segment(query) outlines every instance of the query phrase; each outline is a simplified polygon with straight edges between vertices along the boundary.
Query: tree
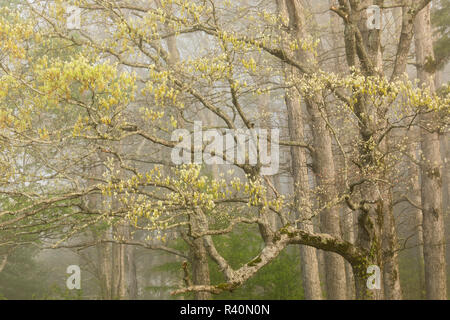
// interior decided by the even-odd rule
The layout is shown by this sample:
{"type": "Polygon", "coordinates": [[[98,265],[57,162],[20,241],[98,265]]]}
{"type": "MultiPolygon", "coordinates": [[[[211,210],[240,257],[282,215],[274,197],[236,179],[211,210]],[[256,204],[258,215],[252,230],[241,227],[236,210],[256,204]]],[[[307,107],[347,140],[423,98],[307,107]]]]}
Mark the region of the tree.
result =
{"type": "MultiPolygon", "coordinates": [[[[344,259],[352,265],[358,298],[402,298],[397,257],[399,249],[394,211],[393,189],[403,174],[400,158],[407,154],[406,143],[395,134],[423,124],[417,120],[433,113],[432,125],[444,131],[449,113],[448,95],[434,95],[424,88],[418,88],[403,76],[412,41],[413,19],[430,1],[402,1],[402,27],[392,60],[383,54],[381,31],[369,28],[366,8],[375,1],[341,1],[330,9],[340,17],[345,29],[342,37],[348,66],[337,72],[330,71],[318,45],[314,29],[305,23],[304,7],[300,1],[264,1],[266,8],[220,1],[211,2],[178,0],[154,2],[108,1],[77,1],[87,22],[78,30],[67,30],[64,5],[62,1],[23,3],[22,11],[12,10],[0,23],[2,34],[1,87],[0,91],[2,154],[16,160],[26,153],[30,166],[15,161],[2,167],[2,194],[29,199],[27,205],[0,212],[0,231],[25,228],[41,219],[60,234],[50,239],[56,248],[90,227],[106,223],[114,228],[130,225],[146,234],[147,241],[134,240],[126,229],[115,238],[96,239],[95,244],[139,245],[168,252],[184,258],[184,286],[172,294],[194,293],[197,299],[209,299],[211,295],[233,290],[245,284],[291,245],[302,245],[326,251],[327,297],[345,298],[345,278],[344,259]],[[288,112],[289,137],[278,144],[291,153],[294,193],[293,197],[278,190],[264,172],[267,166],[259,151],[276,139],[273,135],[260,135],[253,154],[247,149],[243,160],[222,150],[212,150],[206,138],[197,147],[187,138],[180,151],[179,132],[199,140],[197,119],[209,119],[204,131],[253,133],[255,124],[266,124],[264,129],[274,129],[273,115],[264,114],[258,106],[262,93],[277,101],[278,113],[288,112]],[[228,235],[241,224],[254,226],[263,244],[256,256],[235,267],[216,244],[214,237],[228,235]],[[358,216],[356,244],[343,240],[339,224],[339,211],[344,205],[358,216]],[[383,274],[383,290],[371,291],[367,286],[369,265],[379,265],[383,274]],[[223,282],[212,283],[208,258],[215,263],[223,276],[223,282]],[[170,247],[164,243],[169,238],[181,239],[187,245],[188,253],[170,247]],[[168,155],[176,153],[197,162],[189,164],[177,163],[168,155]],[[41,53],[48,46],[53,53],[74,47],[74,54],[64,55],[41,53]],[[216,166],[219,159],[227,164],[211,175],[210,166],[216,166]],[[310,226],[320,217],[320,232],[310,226]],[[308,165],[314,174],[314,184],[308,172],[308,165]]],[[[303,282],[307,298],[321,298],[314,249],[302,247],[303,282]]],[[[272,144],[271,153],[276,155],[277,145],[272,144]]]]}
{"type": "MultiPolygon", "coordinates": [[[[425,265],[425,274],[426,294],[428,299],[447,299],[446,278],[446,268],[444,248],[445,237],[444,228],[444,220],[442,200],[442,163],[439,138],[440,130],[433,125],[435,113],[427,113],[421,116],[421,145],[422,155],[421,170],[422,186],[421,184],[423,223],[423,249],[425,265]]],[[[418,69],[418,77],[425,88],[429,89],[432,94],[435,90],[434,75],[435,71],[430,14],[430,7],[429,5],[417,15],[415,22],[415,33],[416,57],[418,69]]]]}

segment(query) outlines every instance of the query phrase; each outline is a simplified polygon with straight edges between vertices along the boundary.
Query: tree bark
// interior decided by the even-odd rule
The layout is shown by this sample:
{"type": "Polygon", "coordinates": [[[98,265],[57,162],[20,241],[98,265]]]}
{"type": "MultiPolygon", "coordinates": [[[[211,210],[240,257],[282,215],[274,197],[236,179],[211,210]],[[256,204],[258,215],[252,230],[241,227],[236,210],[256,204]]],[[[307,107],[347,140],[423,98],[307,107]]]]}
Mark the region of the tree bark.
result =
{"type": "MultiPolygon", "coordinates": [[[[324,104],[321,96],[319,101],[307,100],[307,104],[308,111],[311,116],[312,131],[315,149],[313,153],[313,168],[319,190],[320,207],[325,207],[320,214],[321,230],[335,237],[340,238],[341,236],[339,211],[337,205],[331,204],[335,200],[337,196],[335,174],[335,169],[332,150],[332,140],[326,123],[325,116],[320,109],[324,104]]],[[[325,273],[327,297],[334,300],[341,299],[346,299],[346,281],[344,261],[339,255],[331,252],[325,252],[325,273]]]]}
{"type": "MultiPolygon", "coordinates": [[[[343,212],[342,220],[343,238],[346,241],[353,244],[355,243],[354,226],[354,222],[353,211],[349,210],[346,206],[342,206],[341,208],[343,212]]],[[[349,262],[345,261],[346,282],[347,286],[347,299],[355,299],[355,280],[352,267],[349,262]]]]}
{"type": "MultiPolygon", "coordinates": [[[[201,286],[210,286],[210,273],[209,268],[208,255],[205,244],[205,237],[197,237],[197,233],[201,233],[208,229],[208,221],[206,216],[200,208],[197,208],[190,219],[191,225],[191,235],[193,238],[190,245],[190,258],[192,266],[192,281],[194,285],[201,286]]],[[[206,291],[197,291],[193,293],[196,300],[211,300],[211,293],[206,291]]]]}
{"type": "Polygon", "coordinates": [[[420,133],[418,128],[412,128],[409,135],[410,141],[408,148],[409,157],[412,157],[414,163],[410,163],[410,168],[408,172],[410,187],[408,191],[408,198],[412,203],[407,204],[411,207],[409,212],[414,218],[414,231],[416,235],[416,253],[418,273],[419,283],[420,297],[425,298],[424,262],[423,257],[424,257],[423,248],[423,217],[421,207],[421,197],[420,174],[420,168],[415,164],[420,161],[418,156],[418,152],[420,149],[420,133]]]}
{"type": "MultiPolygon", "coordinates": [[[[208,261],[207,253],[203,242],[203,238],[193,240],[194,247],[191,249],[192,265],[192,280],[195,285],[210,285],[210,275],[208,261]]],[[[211,293],[207,292],[195,292],[194,297],[195,300],[211,300],[211,293]]]]}
{"type": "MultiPolygon", "coordinates": [[[[427,299],[447,299],[446,276],[446,267],[444,245],[445,238],[444,229],[444,218],[442,204],[442,162],[440,150],[439,134],[436,129],[432,129],[433,118],[435,115],[431,112],[422,115],[420,120],[421,124],[421,139],[422,161],[421,171],[422,175],[421,187],[422,191],[423,227],[425,274],[426,295],[427,299]]],[[[432,66],[434,58],[432,35],[430,16],[430,5],[427,5],[416,17],[414,23],[416,55],[418,77],[424,87],[428,88],[432,93],[435,91],[434,80],[434,69],[432,66]]]]}
{"type": "MultiPolygon", "coordinates": [[[[305,223],[300,224],[301,229],[309,232],[313,232],[313,228],[310,219],[301,207],[311,207],[309,196],[309,179],[307,166],[306,153],[305,149],[297,147],[291,147],[291,162],[293,178],[296,210],[296,214],[305,219],[305,223]]],[[[320,285],[319,270],[316,248],[300,245],[300,249],[302,276],[305,300],[317,300],[322,299],[322,293],[320,285]]],[[[286,102],[288,118],[289,137],[294,141],[304,141],[304,117],[301,106],[299,94],[295,88],[291,88],[286,91],[286,102]]],[[[290,28],[296,23],[289,15],[288,8],[286,0],[277,0],[278,8],[285,21],[289,21],[290,28]]],[[[291,67],[286,67],[286,79],[293,78],[298,71],[291,67]]]]}
{"type": "MultiPolygon", "coordinates": [[[[337,195],[335,179],[335,168],[332,150],[332,139],[326,123],[323,98],[319,92],[314,97],[305,99],[306,105],[308,112],[311,117],[311,126],[315,149],[312,153],[313,163],[313,169],[319,191],[320,206],[325,206],[320,215],[321,229],[324,232],[339,238],[341,237],[339,212],[336,205],[329,205],[335,199],[337,195]]],[[[333,253],[325,252],[325,281],[327,294],[327,298],[335,300],[338,299],[346,299],[346,281],[344,261],[341,257],[333,253]]],[[[309,35],[305,28],[306,24],[304,15],[305,9],[300,0],[286,0],[285,4],[286,16],[289,20],[290,29],[295,37],[300,41],[309,35]]],[[[301,50],[297,52],[298,58],[307,61],[315,61],[314,53],[305,50],[301,50]]],[[[293,127],[297,123],[291,123],[293,127]]]]}
{"type": "MultiPolygon", "coordinates": [[[[304,149],[293,147],[291,151],[292,170],[294,182],[294,188],[295,200],[297,211],[297,215],[301,215],[305,211],[300,208],[310,206],[309,191],[309,181],[305,151],[304,149]]],[[[301,263],[302,273],[302,281],[304,289],[305,299],[312,300],[322,299],[322,294],[320,285],[318,261],[316,249],[306,246],[300,246],[301,263]]],[[[289,90],[286,96],[286,102],[288,113],[288,122],[290,137],[293,141],[303,141],[304,137],[303,131],[304,127],[300,101],[300,98],[295,90],[289,90]]],[[[300,229],[313,233],[313,227],[311,223],[306,222],[301,224],[300,229]]],[[[307,220],[312,218],[303,214],[303,218],[307,220]]]]}

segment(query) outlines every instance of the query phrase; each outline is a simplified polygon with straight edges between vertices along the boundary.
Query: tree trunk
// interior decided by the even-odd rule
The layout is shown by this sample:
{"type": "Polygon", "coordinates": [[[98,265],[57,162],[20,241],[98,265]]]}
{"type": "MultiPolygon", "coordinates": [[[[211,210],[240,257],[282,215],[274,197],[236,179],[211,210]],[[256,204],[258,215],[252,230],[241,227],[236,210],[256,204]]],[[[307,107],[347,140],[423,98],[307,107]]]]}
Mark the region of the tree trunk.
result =
{"type": "MultiPolygon", "coordinates": [[[[427,113],[421,116],[421,147],[422,153],[421,180],[423,217],[423,229],[425,273],[426,295],[427,299],[447,299],[446,278],[446,269],[444,245],[445,238],[444,229],[444,218],[442,204],[442,161],[440,151],[439,133],[429,125],[433,123],[434,113],[427,113]]],[[[434,59],[432,35],[430,16],[430,4],[416,16],[414,23],[415,37],[416,57],[418,68],[418,77],[423,85],[428,88],[433,92],[435,91],[434,80],[434,72],[432,65],[434,59]]]]}
{"type": "MultiPolygon", "coordinates": [[[[210,285],[210,274],[209,269],[208,258],[203,238],[199,238],[192,241],[194,246],[191,248],[192,268],[192,280],[194,285],[210,285]]],[[[211,300],[211,293],[207,292],[195,292],[194,297],[195,300],[211,300]]]]}
{"type": "MultiPolygon", "coordinates": [[[[324,105],[322,97],[316,97],[320,101],[308,100],[306,104],[311,118],[312,131],[315,149],[313,153],[313,167],[319,191],[320,207],[325,207],[320,214],[321,230],[337,238],[341,238],[340,222],[339,211],[337,205],[330,204],[336,200],[337,194],[336,188],[335,171],[332,149],[332,140],[326,123],[325,116],[320,109],[324,105]]],[[[338,300],[339,299],[346,299],[346,279],[344,261],[342,257],[332,252],[325,252],[325,279],[327,295],[328,299],[338,300]]]]}
{"type": "MultiPolygon", "coordinates": [[[[100,243],[97,247],[98,260],[99,265],[98,270],[99,268],[99,275],[101,294],[101,299],[105,300],[109,300],[113,299],[113,283],[112,277],[113,273],[112,268],[112,261],[113,257],[112,252],[112,243],[100,243]]],[[[107,235],[103,235],[103,239],[107,239],[107,235]]]]}
{"type": "MultiPolygon", "coordinates": [[[[324,105],[323,99],[319,93],[313,97],[306,99],[307,110],[311,117],[311,126],[314,142],[315,149],[312,154],[314,171],[319,191],[320,206],[325,207],[320,214],[321,227],[322,231],[338,238],[341,238],[339,212],[337,206],[328,204],[334,201],[337,195],[335,180],[335,169],[332,150],[332,140],[329,131],[327,127],[325,111],[320,110],[324,105]]],[[[325,273],[327,297],[330,299],[346,299],[346,281],[344,261],[343,258],[333,253],[325,252],[325,273]]],[[[299,0],[286,0],[285,5],[286,15],[289,19],[290,26],[294,36],[300,40],[308,36],[305,26],[304,8],[299,0]]],[[[315,58],[312,52],[300,50],[297,54],[300,59],[307,61],[314,61],[315,58]]],[[[295,141],[304,141],[297,138],[295,141]]],[[[291,124],[295,127],[295,122],[291,124]]],[[[290,139],[295,139],[292,135],[290,139]]]]}
{"type": "Polygon", "coordinates": [[[399,277],[398,252],[398,242],[397,238],[394,214],[392,204],[392,198],[391,200],[392,193],[390,189],[385,192],[384,197],[388,197],[388,200],[384,202],[383,233],[383,238],[382,240],[384,265],[383,272],[384,291],[385,299],[392,300],[402,300],[402,294],[399,277]]]}
{"type": "MultiPolygon", "coordinates": [[[[375,182],[382,179],[390,173],[382,168],[383,156],[381,159],[379,154],[385,155],[388,151],[387,137],[380,139],[380,134],[386,126],[385,113],[387,106],[372,106],[366,96],[361,94],[355,107],[355,113],[360,121],[360,134],[362,141],[360,152],[361,178],[367,180],[361,187],[360,192],[361,198],[372,205],[366,205],[359,210],[358,223],[358,245],[370,252],[369,262],[381,268],[383,279],[381,289],[372,291],[372,297],[376,299],[402,299],[398,269],[397,243],[394,217],[392,207],[392,190],[382,182],[375,182]],[[375,151],[372,147],[373,141],[379,141],[375,151]]],[[[362,37],[356,37],[358,32],[354,31],[352,35],[354,37],[352,41],[346,41],[347,52],[352,53],[356,50],[352,47],[355,41],[358,48],[356,51],[363,70],[366,76],[383,76],[383,70],[381,40],[381,30],[368,28],[366,11],[357,8],[366,7],[374,3],[368,0],[363,0],[356,8],[352,2],[352,10],[347,25],[348,33],[358,28],[362,37]],[[363,49],[367,55],[362,54],[363,49]]],[[[357,294],[363,294],[362,281],[357,279],[357,294]]],[[[353,58],[347,59],[351,67],[356,63],[353,58]]],[[[361,279],[361,275],[354,276],[361,279]]]]}
{"type": "MultiPolygon", "coordinates": [[[[305,219],[305,223],[300,224],[300,228],[313,233],[313,227],[307,213],[301,208],[311,207],[309,196],[309,188],[310,190],[305,149],[298,147],[291,147],[291,153],[292,171],[293,177],[296,208],[296,214],[305,219]]],[[[322,294],[320,284],[319,272],[317,256],[317,252],[314,248],[301,245],[300,250],[302,276],[302,280],[304,291],[304,297],[308,300],[317,300],[322,299],[322,294]]],[[[291,140],[296,141],[304,141],[304,116],[301,108],[300,97],[296,89],[291,88],[287,90],[285,99],[287,108],[289,135],[291,140]]],[[[287,4],[284,0],[277,1],[279,10],[284,19],[292,25],[294,22],[289,16],[287,4]]],[[[297,71],[291,67],[286,67],[286,79],[292,78],[297,71]]]]}
{"type": "MultiPolygon", "coordinates": [[[[300,209],[311,206],[309,196],[309,181],[305,150],[297,147],[291,147],[292,170],[294,182],[294,191],[297,210],[296,214],[305,218],[306,222],[301,224],[300,228],[313,233],[313,225],[306,220],[311,218],[304,214],[305,210],[300,209]]],[[[318,262],[316,249],[305,246],[300,246],[300,253],[301,257],[302,279],[304,289],[305,299],[312,300],[322,299],[320,284],[318,262]]],[[[286,102],[288,114],[288,125],[290,134],[290,138],[294,141],[303,141],[304,137],[303,130],[304,127],[300,101],[300,98],[295,90],[288,90],[286,97],[286,102]]]]}
{"type": "MultiPolygon", "coordinates": [[[[349,210],[346,206],[342,206],[343,215],[342,220],[341,226],[342,225],[343,236],[344,240],[348,242],[353,244],[355,243],[354,226],[354,222],[353,211],[349,210]]],[[[355,299],[355,280],[352,267],[349,262],[345,261],[346,282],[347,286],[347,299],[355,299]]]]}
{"type": "MultiPolygon", "coordinates": [[[[414,231],[416,235],[416,253],[418,273],[419,283],[419,293],[421,298],[425,298],[424,262],[423,257],[424,257],[423,248],[423,217],[421,207],[420,171],[416,163],[411,163],[410,168],[408,172],[410,187],[408,191],[408,198],[413,203],[407,204],[411,207],[409,213],[414,219],[414,231]]],[[[408,152],[410,157],[416,162],[421,161],[418,157],[418,151],[420,148],[420,133],[418,128],[412,128],[409,135],[410,139],[410,142],[408,146],[408,152]]]]}
{"type": "MultiPolygon", "coordinates": [[[[135,260],[135,256],[134,254],[135,250],[134,246],[130,245],[122,244],[117,245],[119,253],[118,258],[119,258],[118,263],[120,267],[119,278],[118,285],[119,283],[119,293],[118,297],[125,300],[128,299],[133,300],[137,299],[137,281],[135,260]]],[[[129,223],[125,222],[117,227],[117,236],[122,239],[127,240],[131,240],[131,227],[129,223]]]]}
{"type": "MultiPolygon", "coordinates": [[[[202,210],[201,208],[196,208],[194,214],[190,218],[190,234],[191,238],[190,243],[190,258],[192,270],[192,279],[193,285],[203,285],[207,286],[210,285],[210,276],[208,256],[205,241],[205,237],[198,237],[198,234],[200,234],[209,228],[208,223],[208,218],[202,210]]],[[[211,293],[206,291],[200,292],[195,291],[194,296],[195,300],[211,300],[211,293]]]]}

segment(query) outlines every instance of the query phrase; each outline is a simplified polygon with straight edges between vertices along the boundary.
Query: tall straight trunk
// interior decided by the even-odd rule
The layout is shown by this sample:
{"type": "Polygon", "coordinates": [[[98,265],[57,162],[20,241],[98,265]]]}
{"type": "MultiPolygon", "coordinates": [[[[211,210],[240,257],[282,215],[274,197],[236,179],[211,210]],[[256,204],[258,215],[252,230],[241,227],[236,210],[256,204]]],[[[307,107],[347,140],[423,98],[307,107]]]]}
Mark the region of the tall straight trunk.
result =
{"type": "MultiPolygon", "coordinates": [[[[273,128],[277,127],[277,122],[279,127],[283,127],[280,124],[282,120],[276,117],[277,112],[276,108],[271,108],[270,103],[270,94],[262,94],[258,96],[258,110],[260,117],[257,121],[258,128],[273,128]]],[[[279,174],[274,175],[269,178],[279,193],[283,195],[283,186],[282,175],[278,173],[279,174]]],[[[276,213],[272,212],[268,212],[268,218],[272,229],[277,230],[282,227],[280,222],[276,213]]],[[[283,154],[279,152],[279,162],[283,164],[283,154]]]]}
{"type": "MultiPolygon", "coordinates": [[[[408,172],[410,187],[408,191],[408,197],[411,202],[410,204],[410,214],[414,219],[414,223],[416,238],[416,253],[418,273],[419,283],[419,293],[421,298],[425,298],[424,294],[425,290],[423,250],[423,217],[421,207],[421,197],[420,174],[420,170],[416,163],[411,163],[408,172]]],[[[418,151],[420,148],[420,133],[418,128],[412,128],[409,134],[410,140],[408,147],[409,156],[416,162],[420,161],[418,157],[418,151]]]]}
{"type": "Polygon", "coordinates": [[[97,251],[99,259],[99,271],[100,295],[101,299],[106,300],[112,300],[112,293],[111,274],[112,276],[111,265],[109,259],[111,256],[108,251],[111,250],[111,244],[104,243],[97,246],[97,251]]]}
{"type": "MultiPolygon", "coordinates": [[[[135,249],[134,246],[125,244],[112,244],[113,248],[113,262],[114,260],[113,269],[115,271],[113,275],[114,290],[114,294],[113,298],[124,300],[137,299],[137,279],[134,253],[135,249]]],[[[125,218],[113,226],[113,239],[132,240],[132,233],[131,231],[132,227],[129,220],[125,218]]],[[[120,201],[116,197],[111,197],[112,209],[119,209],[121,205],[120,201]]],[[[119,152],[123,152],[123,144],[118,144],[119,152]]],[[[119,166],[116,170],[120,170],[119,166]]]]}
{"type": "Polygon", "coordinates": [[[384,265],[383,272],[383,279],[385,299],[392,300],[402,300],[402,293],[400,285],[398,257],[398,243],[392,200],[392,192],[390,188],[387,188],[383,196],[388,201],[384,201],[384,211],[383,224],[382,241],[384,265]]]}
{"type": "MultiPolygon", "coordinates": [[[[444,227],[444,218],[442,204],[442,162],[440,148],[439,135],[437,131],[432,129],[433,117],[436,116],[432,113],[427,113],[421,116],[421,144],[422,156],[421,175],[422,179],[421,183],[422,195],[423,229],[426,295],[427,299],[447,299],[446,278],[446,269],[444,245],[445,238],[444,227]]],[[[430,66],[434,60],[432,33],[430,18],[430,4],[416,16],[414,23],[416,56],[418,76],[423,86],[427,87],[431,92],[435,92],[434,75],[435,71],[430,66]]]]}
{"type": "MultiPolygon", "coordinates": [[[[291,151],[292,171],[294,183],[294,187],[295,201],[297,209],[297,215],[302,215],[303,210],[300,208],[310,206],[309,191],[309,180],[305,150],[297,147],[292,147],[291,151]]],[[[314,300],[322,299],[322,294],[320,285],[318,261],[316,249],[308,246],[300,246],[300,250],[302,274],[302,280],[304,291],[305,299],[314,300]]],[[[304,137],[304,126],[301,108],[300,99],[295,89],[290,89],[286,96],[286,102],[288,113],[288,123],[290,138],[294,141],[303,141],[304,137]]],[[[300,228],[313,233],[313,225],[307,222],[301,224],[300,228]]],[[[309,219],[303,214],[302,218],[309,219]]]]}
{"type": "Polygon", "coordinates": [[[101,294],[101,298],[105,300],[119,299],[122,300],[133,300],[138,298],[136,267],[135,262],[134,247],[129,245],[113,243],[108,243],[114,238],[113,234],[126,240],[130,240],[129,231],[130,225],[121,225],[116,227],[112,227],[101,237],[104,242],[97,245],[97,250],[99,265],[99,273],[101,294]]]}
{"type": "MultiPolygon", "coordinates": [[[[121,299],[128,299],[133,300],[137,299],[137,280],[135,260],[135,247],[130,245],[122,244],[117,245],[119,253],[118,258],[119,258],[118,262],[120,265],[120,270],[119,293],[118,297],[121,299]]],[[[127,240],[131,240],[131,227],[129,223],[125,222],[117,227],[117,235],[121,238],[127,240]]]]}
{"type": "MultiPolygon", "coordinates": [[[[100,243],[96,245],[97,263],[97,275],[100,287],[100,298],[103,300],[111,300],[115,298],[113,290],[114,286],[113,271],[113,244],[106,242],[101,242],[104,241],[111,240],[112,236],[112,227],[108,227],[108,229],[101,234],[97,234],[95,230],[92,232],[95,241],[99,241],[100,243]]],[[[87,210],[101,211],[103,207],[103,203],[104,199],[102,195],[96,194],[91,194],[85,198],[85,206],[89,209],[87,210]]],[[[101,167],[97,166],[88,169],[89,176],[93,177],[101,175],[101,167]]],[[[90,160],[94,163],[103,160],[101,154],[97,154],[90,160]]],[[[96,182],[94,179],[87,179],[87,186],[94,186],[96,182]]]]}
{"type": "MultiPolygon", "coordinates": [[[[325,102],[320,92],[311,97],[305,98],[306,106],[311,119],[311,127],[314,145],[314,152],[312,152],[313,164],[313,169],[317,186],[319,190],[319,206],[324,208],[320,214],[321,231],[329,234],[337,238],[341,238],[339,211],[337,205],[329,205],[336,199],[337,195],[335,175],[336,175],[332,149],[332,139],[329,131],[327,127],[326,117],[325,102]]],[[[341,256],[330,252],[324,252],[325,268],[325,281],[327,298],[335,300],[340,299],[346,299],[346,280],[344,260],[341,256]]],[[[286,0],[285,4],[290,25],[293,35],[300,41],[310,35],[306,29],[305,9],[301,0],[286,0]]],[[[313,53],[306,50],[301,50],[297,52],[298,58],[304,61],[316,61],[313,53]]]]}
{"type": "MultiPolygon", "coordinates": [[[[341,237],[339,209],[337,205],[329,204],[336,200],[337,195],[335,174],[335,168],[332,150],[332,139],[326,123],[324,111],[319,110],[325,105],[322,96],[318,96],[313,100],[307,99],[306,105],[311,118],[312,131],[314,144],[313,161],[313,169],[319,190],[320,207],[325,207],[320,214],[321,230],[337,238],[341,237]]],[[[335,253],[329,252],[325,252],[324,256],[325,260],[325,280],[327,295],[328,299],[346,299],[346,280],[344,259],[335,253]]]]}
{"type": "MultiPolygon", "coordinates": [[[[329,30],[331,37],[330,41],[333,49],[333,71],[341,74],[345,72],[345,60],[340,56],[344,55],[342,48],[343,41],[339,38],[339,34],[344,33],[344,27],[341,20],[335,13],[330,11],[330,25],[329,30]]],[[[343,239],[351,243],[354,243],[353,211],[348,212],[343,206],[336,210],[341,210],[344,212],[341,216],[341,228],[343,239]]],[[[353,272],[350,264],[344,260],[346,280],[346,293],[347,299],[353,299],[355,296],[355,286],[353,272]]],[[[335,5],[335,0],[329,0],[329,7],[335,5]]]]}
{"type": "MultiPolygon", "coordinates": [[[[343,211],[342,220],[342,224],[341,222],[342,227],[343,235],[344,240],[348,242],[353,244],[355,243],[354,226],[354,221],[353,212],[346,207],[342,206],[341,210],[343,211]]],[[[350,263],[346,261],[345,262],[346,281],[347,287],[347,299],[355,299],[355,281],[353,271],[350,263]]]]}
{"type": "MultiPolygon", "coordinates": [[[[134,250],[134,246],[124,244],[114,243],[115,239],[132,240],[131,226],[129,221],[125,219],[111,226],[101,235],[100,239],[101,243],[97,245],[97,252],[99,264],[99,275],[101,291],[101,297],[106,300],[117,299],[125,300],[130,299],[137,299],[137,279],[134,250]]],[[[98,195],[97,196],[91,195],[88,203],[88,207],[99,210],[105,210],[102,196],[98,195]]],[[[114,197],[110,197],[110,201],[113,210],[119,209],[121,205],[120,201],[114,197]]],[[[120,151],[123,145],[119,145],[120,151]]],[[[100,160],[105,160],[100,156],[100,160]]],[[[96,174],[100,175],[101,171],[96,174]]]]}
{"type": "MultiPolygon", "coordinates": [[[[305,223],[301,223],[300,228],[312,232],[313,226],[310,221],[306,221],[309,217],[304,212],[301,208],[311,206],[309,195],[309,181],[306,156],[305,149],[298,147],[291,147],[291,158],[296,208],[296,212],[298,216],[305,219],[305,223]]],[[[306,246],[300,246],[302,278],[305,299],[312,300],[317,300],[322,299],[322,293],[320,283],[318,262],[316,249],[306,246]]],[[[299,94],[295,88],[287,89],[286,96],[286,102],[288,117],[289,138],[294,141],[304,141],[304,117],[301,106],[299,94]]],[[[277,0],[278,9],[284,20],[289,22],[290,29],[296,24],[295,19],[290,15],[289,0],[277,0]]],[[[291,67],[286,67],[286,79],[294,78],[298,71],[291,67]]]]}
{"type": "MultiPolygon", "coordinates": [[[[101,299],[106,300],[111,300],[116,298],[114,290],[114,279],[113,262],[114,264],[113,243],[102,242],[96,246],[98,258],[98,265],[101,294],[101,299]]],[[[109,240],[110,238],[111,228],[107,228],[109,229],[101,236],[100,240],[109,240]]]]}

